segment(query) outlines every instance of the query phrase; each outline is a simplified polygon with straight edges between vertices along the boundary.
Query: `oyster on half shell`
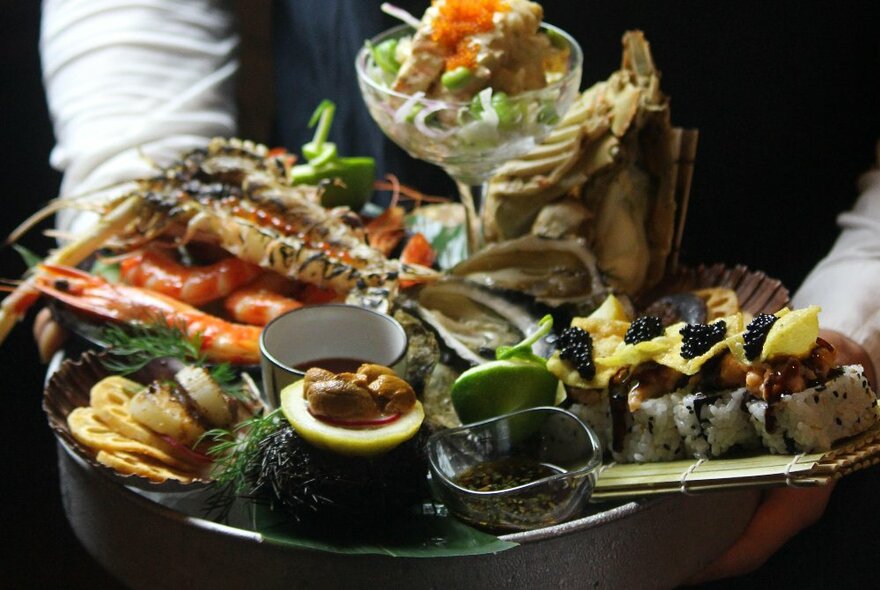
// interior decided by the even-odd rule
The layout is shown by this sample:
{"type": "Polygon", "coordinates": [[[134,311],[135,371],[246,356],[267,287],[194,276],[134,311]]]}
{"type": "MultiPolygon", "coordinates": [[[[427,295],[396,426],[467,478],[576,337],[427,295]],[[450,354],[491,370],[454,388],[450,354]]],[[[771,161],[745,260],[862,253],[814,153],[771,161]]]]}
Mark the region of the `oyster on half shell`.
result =
{"type": "Polygon", "coordinates": [[[519,238],[490,244],[468,259],[461,262],[451,270],[452,275],[485,287],[519,292],[529,295],[539,302],[556,307],[564,304],[599,303],[609,292],[597,267],[595,257],[581,238],[549,239],[530,234],[519,238]]]}
{"type": "MultiPolygon", "coordinates": [[[[421,287],[409,303],[413,311],[436,332],[441,342],[459,357],[471,365],[481,364],[495,359],[495,351],[500,346],[514,345],[538,328],[538,319],[527,307],[517,304],[503,294],[451,277],[421,287]]],[[[546,357],[550,352],[548,343],[543,339],[533,347],[535,353],[546,357]]]]}

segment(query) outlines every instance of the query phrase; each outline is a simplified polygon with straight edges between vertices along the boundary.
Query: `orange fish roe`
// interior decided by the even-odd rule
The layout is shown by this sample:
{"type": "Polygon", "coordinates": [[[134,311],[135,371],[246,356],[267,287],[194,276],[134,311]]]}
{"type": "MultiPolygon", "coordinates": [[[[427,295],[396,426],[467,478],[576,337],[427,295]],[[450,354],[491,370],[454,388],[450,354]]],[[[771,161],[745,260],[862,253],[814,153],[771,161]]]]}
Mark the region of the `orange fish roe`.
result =
{"type": "Polygon", "coordinates": [[[445,49],[447,54],[445,65],[447,71],[462,66],[472,68],[476,65],[477,48],[468,38],[473,35],[491,30],[493,26],[493,15],[497,12],[506,12],[511,9],[505,0],[434,0],[433,4],[438,7],[438,13],[432,22],[432,39],[445,49]]]}

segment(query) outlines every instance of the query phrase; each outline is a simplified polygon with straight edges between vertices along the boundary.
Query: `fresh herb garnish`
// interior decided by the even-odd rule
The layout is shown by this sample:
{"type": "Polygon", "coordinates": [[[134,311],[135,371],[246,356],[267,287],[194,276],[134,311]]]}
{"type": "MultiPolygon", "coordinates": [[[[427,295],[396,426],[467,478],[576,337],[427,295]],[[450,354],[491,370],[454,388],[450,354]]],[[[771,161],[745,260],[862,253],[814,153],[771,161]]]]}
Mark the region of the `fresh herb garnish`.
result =
{"type": "Polygon", "coordinates": [[[238,423],[230,429],[215,429],[207,431],[198,442],[207,441],[211,445],[207,453],[214,461],[211,474],[216,484],[217,491],[208,499],[206,508],[209,513],[216,513],[221,519],[226,517],[236,497],[247,495],[251,490],[251,480],[249,475],[257,467],[260,457],[260,442],[284,424],[284,418],[280,408],[262,416],[256,416],[238,423]]]}
{"type": "Polygon", "coordinates": [[[12,247],[22,258],[29,269],[33,269],[41,263],[42,259],[35,253],[29,249],[18,244],[13,244],[12,247]]]}
{"type": "MultiPolygon", "coordinates": [[[[183,324],[169,324],[158,318],[152,322],[122,326],[110,324],[102,329],[100,337],[112,354],[102,362],[108,370],[121,375],[129,375],[142,369],[154,359],[166,357],[171,357],[196,366],[207,366],[207,357],[202,351],[202,340],[201,333],[188,334],[183,324]]],[[[229,363],[222,363],[208,367],[211,377],[218,383],[225,393],[240,401],[249,399],[237,382],[237,373],[229,363]]]]}
{"type": "Polygon", "coordinates": [[[113,356],[105,361],[105,365],[108,369],[123,375],[131,374],[143,368],[151,361],[157,358],[172,357],[191,364],[202,365],[205,357],[201,352],[201,333],[189,335],[182,324],[169,324],[160,319],[154,322],[122,326],[109,324],[101,331],[101,338],[107,345],[113,356]]]}

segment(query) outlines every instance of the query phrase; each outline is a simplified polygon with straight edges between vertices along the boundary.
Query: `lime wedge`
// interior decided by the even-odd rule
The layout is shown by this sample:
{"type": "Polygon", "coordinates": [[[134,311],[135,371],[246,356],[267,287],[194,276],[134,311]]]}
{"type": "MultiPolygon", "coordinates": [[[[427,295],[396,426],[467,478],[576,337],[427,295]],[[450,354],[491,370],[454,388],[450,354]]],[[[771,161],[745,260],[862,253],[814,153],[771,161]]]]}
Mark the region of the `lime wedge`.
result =
{"type": "Polygon", "coordinates": [[[558,379],[543,366],[535,363],[515,360],[495,360],[472,368],[462,373],[452,386],[451,399],[454,407],[462,423],[469,423],[487,419],[518,410],[538,406],[555,405],[558,383],[558,379]]]}

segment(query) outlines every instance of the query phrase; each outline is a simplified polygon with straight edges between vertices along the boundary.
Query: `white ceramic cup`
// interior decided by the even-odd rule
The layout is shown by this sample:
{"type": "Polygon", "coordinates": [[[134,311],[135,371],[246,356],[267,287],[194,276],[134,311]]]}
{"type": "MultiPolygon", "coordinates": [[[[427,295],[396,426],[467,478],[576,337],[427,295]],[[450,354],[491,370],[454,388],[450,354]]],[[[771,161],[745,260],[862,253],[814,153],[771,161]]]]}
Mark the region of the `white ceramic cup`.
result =
{"type": "Polygon", "coordinates": [[[322,359],[352,359],[392,367],[401,377],[405,369],[404,364],[408,341],[403,327],[390,316],[361,307],[341,304],[328,304],[303,307],[286,313],[272,320],[262,331],[259,343],[261,358],[264,402],[272,409],[280,406],[280,390],[304,376],[305,368],[297,368],[322,359]]]}

